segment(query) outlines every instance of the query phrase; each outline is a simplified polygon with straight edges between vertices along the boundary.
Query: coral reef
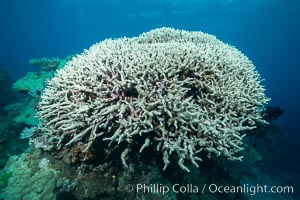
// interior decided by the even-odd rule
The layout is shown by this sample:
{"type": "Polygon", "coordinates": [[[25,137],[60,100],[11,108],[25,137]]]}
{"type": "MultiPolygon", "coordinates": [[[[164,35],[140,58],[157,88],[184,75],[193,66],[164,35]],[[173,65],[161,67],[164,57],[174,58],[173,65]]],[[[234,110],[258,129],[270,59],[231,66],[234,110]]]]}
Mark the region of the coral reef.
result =
{"type": "Polygon", "coordinates": [[[29,63],[34,66],[38,66],[43,70],[39,72],[29,72],[23,77],[15,82],[12,86],[13,90],[21,94],[28,94],[30,95],[23,99],[23,103],[14,103],[9,105],[5,107],[5,110],[15,117],[12,118],[18,123],[23,123],[27,125],[32,126],[37,125],[39,121],[35,116],[36,114],[35,108],[38,102],[46,84],[48,80],[54,76],[55,70],[63,68],[67,61],[74,56],[71,55],[62,60],[57,58],[53,59],[41,58],[43,59],[30,59],[29,63]]]}
{"type": "Polygon", "coordinates": [[[31,59],[29,60],[29,64],[40,68],[42,70],[39,72],[28,72],[25,76],[18,80],[13,84],[13,90],[23,94],[28,94],[28,93],[33,96],[40,96],[41,92],[42,92],[47,81],[54,76],[54,74],[55,70],[63,68],[67,62],[68,61],[74,56],[72,54],[64,59],[53,58],[51,59],[46,58],[36,59],[31,59]]]}
{"type": "MultiPolygon", "coordinates": [[[[0,168],[4,165],[8,157],[22,152],[28,147],[28,141],[24,140],[20,140],[20,134],[25,127],[29,127],[37,125],[39,121],[35,116],[36,114],[35,107],[40,99],[40,96],[44,88],[46,81],[51,78],[54,74],[54,68],[52,71],[30,72],[23,77],[12,84],[10,77],[7,71],[4,67],[0,65],[0,81],[1,85],[0,94],[0,168]],[[20,95],[18,100],[14,91],[25,95],[20,95]]],[[[62,68],[65,64],[72,56],[69,56],[59,62],[56,66],[58,68],[62,68]]]]}
{"type": "Polygon", "coordinates": [[[30,161],[26,160],[27,153],[19,157],[15,156],[10,157],[5,167],[1,173],[12,174],[9,178],[7,186],[4,188],[0,196],[0,198],[3,198],[7,200],[24,199],[40,200],[39,199],[51,200],[55,199],[56,195],[54,191],[56,184],[58,178],[59,178],[58,174],[55,170],[50,168],[46,165],[37,166],[36,169],[30,167],[30,163],[42,162],[44,160],[35,161],[37,160],[30,161]]]}
{"type": "Polygon", "coordinates": [[[87,165],[83,165],[79,167],[71,167],[62,161],[54,159],[50,154],[43,153],[39,150],[32,149],[19,156],[11,156],[4,169],[0,170],[0,181],[3,181],[0,197],[7,200],[14,199],[77,199],[143,199],[147,200],[164,199],[176,199],[175,194],[171,193],[164,195],[160,193],[151,194],[145,193],[126,192],[124,189],[128,183],[135,184],[139,183],[150,184],[154,182],[158,182],[162,184],[168,184],[168,182],[164,181],[157,165],[153,161],[146,164],[142,162],[135,163],[125,170],[120,170],[120,166],[111,167],[110,161],[102,163],[95,168],[87,165]]]}
{"type": "Polygon", "coordinates": [[[30,126],[34,126],[38,124],[39,122],[35,115],[36,115],[35,107],[37,104],[39,100],[38,98],[25,98],[23,101],[23,103],[15,103],[7,105],[4,109],[6,109],[5,110],[13,121],[20,124],[25,124],[30,126]]]}
{"type": "Polygon", "coordinates": [[[238,153],[243,149],[243,131],[254,129],[257,123],[266,123],[262,116],[263,109],[268,100],[265,96],[260,77],[251,61],[235,48],[221,42],[213,36],[199,32],[190,32],[166,28],[161,28],[143,34],[134,38],[109,39],[94,45],[83,53],[72,58],[64,68],[60,69],[48,83],[39,102],[37,115],[41,121],[38,131],[32,136],[31,143],[35,145],[42,143],[41,147],[54,153],[61,158],[71,157],[72,163],[85,161],[97,157],[110,157],[114,152],[118,152],[124,166],[128,167],[127,161],[129,157],[142,152],[149,148],[161,155],[164,165],[163,170],[172,162],[177,162],[179,167],[186,171],[190,171],[184,162],[188,159],[196,168],[204,157],[224,157],[230,160],[242,160],[242,155],[238,153]],[[102,155],[97,153],[101,149],[102,155]]]}
{"type": "Polygon", "coordinates": [[[11,157],[4,168],[0,172],[0,181],[3,180],[2,191],[0,198],[7,199],[34,199],[42,199],[50,197],[54,199],[88,199],[92,200],[101,199],[143,199],[147,200],[168,199],[172,200],[181,199],[200,199],[204,200],[217,199],[225,199],[230,200],[239,199],[243,199],[242,194],[219,194],[206,191],[203,193],[195,193],[185,192],[177,194],[171,191],[165,194],[161,192],[146,192],[126,191],[126,185],[130,184],[135,187],[138,184],[144,184],[149,186],[152,184],[158,184],[172,188],[174,184],[185,186],[192,184],[200,187],[205,184],[221,184],[238,185],[240,180],[242,179],[240,166],[247,164],[244,162],[228,162],[224,159],[211,159],[205,158],[206,162],[200,163],[199,169],[194,166],[190,163],[187,163],[192,173],[187,173],[182,170],[178,170],[175,165],[169,167],[166,171],[162,172],[158,163],[162,161],[153,153],[142,155],[138,154],[132,157],[135,161],[130,163],[128,168],[122,169],[122,163],[115,164],[112,160],[105,160],[96,166],[89,164],[82,164],[79,166],[71,166],[45,152],[35,149],[30,149],[21,155],[11,157]]]}
{"type": "Polygon", "coordinates": [[[175,184],[186,185],[191,183],[199,186],[212,183],[237,185],[249,168],[240,166],[260,160],[259,155],[252,148],[242,152],[241,134],[255,126],[254,122],[259,122],[259,126],[266,121],[271,123],[279,109],[262,108],[267,99],[263,96],[263,88],[259,85],[260,79],[249,60],[234,49],[217,40],[212,36],[197,32],[188,32],[169,29],[158,29],[131,39],[108,40],[93,46],[90,50],[68,62],[72,56],[60,61],[53,70],[30,73],[16,83],[13,90],[26,95],[25,102],[7,105],[4,110],[5,118],[0,117],[0,142],[1,158],[0,167],[3,167],[7,157],[12,156],[0,173],[0,199],[144,199],[148,200],[161,199],[242,199],[242,194],[228,195],[220,195],[207,192],[203,194],[175,193],[148,193],[126,192],[125,188],[128,183],[134,186],[141,183],[147,185],[156,183],[171,187],[175,184]],[[27,147],[26,141],[19,138],[30,138],[32,145],[47,152],[29,148],[23,155],[11,156],[19,153],[27,147]],[[226,162],[226,158],[237,159],[244,155],[246,162],[226,162]],[[35,117],[35,108],[43,95],[38,107],[38,114],[43,123],[36,126],[39,121],[35,117]],[[50,81],[44,94],[45,83],[55,75],[54,69],[60,69],[55,77],[50,81]],[[215,64],[211,61],[207,61],[207,56],[219,56],[215,64]],[[244,80],[235,85],[231,84],[245,74],[244,80]],[[249,91],[244,91],[237,84],[248,87],[249,91]],[[187,174],[182,170],[178,170],[178,166],[191,173],[187,174]],[[240,57],[227,58],[232,53],[240,57]],[[179,165],[168,165],[176,160],[179,165]],[[163,172],[162,165],[170,166],[163,172]],[[60,83],[55,89],[54,80],[60,83]],[[54,94],[49,99],[49,90],[54,94]],[[222,77],[229,72],[230,77],[222,77]],[[54,109],[53,103],[61,112],[54,109]],[[181,181],[177,177],[183,177],[181,181]]]}
{"type": "Polygon", "coordinates": [[[41,91],[43,91],[44,87],[46,81],[53,77],[53,72],[50,72],[42,71],[40,72],[28,72],[25,76],[18,80],[13,84],[13,90],[23,94],[27,94],[30,93],[34,96],[38,94],[41,94],[41,91]]]}

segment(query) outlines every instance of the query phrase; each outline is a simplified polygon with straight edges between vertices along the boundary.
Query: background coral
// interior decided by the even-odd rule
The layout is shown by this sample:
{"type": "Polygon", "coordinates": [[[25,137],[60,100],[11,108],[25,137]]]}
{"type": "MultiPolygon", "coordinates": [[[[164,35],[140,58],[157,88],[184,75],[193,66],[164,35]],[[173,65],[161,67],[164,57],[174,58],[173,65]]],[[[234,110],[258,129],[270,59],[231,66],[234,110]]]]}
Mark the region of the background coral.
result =
{"type": "Polygon", "coordinates": [[[36,67],[40,68],[43,71],[54,71],[54,70],[62,68],[66,63],[69,60],[74,56],[72,55],[70,55],[63,59],[55,58],[38,58],[33,58],[29,60],[29,64],[36,67]]]}
{"type": "Polygon", "coordinates": [[[64,67],[67,61],[73,57],[73,54],[63,59],[54,58],[50,59],[45,58],[39,59],[30,59],[29,64],[40,67],[43,70],[39,72],[30,72],[26,73],[23,77],[18,80],[12,85],[12,89],[17,92],[21,94],[28,94],[30,95],[23,99],[23,106],[16,106],[17,104],[13,104],[6,106],[6,111],[11,111],[15,110],[15,116],[14,120],[18,123],[23,123],[27,125],[33,126],[38,124],[38,119],[34,117],[36,116],[35,108],[39,100],[43,90],[47,81],[53,77],[56,69],[60,69],[64,67]],[[15,109],[18,108],[18,111],[15,109]]]}
{"type": "Polygon", "coordinates": [[[55,149],[57,153],[61,152],[72,154],[75,150],[77,157],[73,157],[73,162],[82,161],[96,156],[95,149],[105,149],[102,154],[108,154],[112,151],[119,151],[124,166],[127,166],[126,159],[129,154],[141,152],[146,148],[150,147],[162,155],[165,169],[172,160],[176,160],[179,166],[189,172],[183,161],[188,160],[197,167],[203,156],[222,156],[232,160],[241,160],[243,156],[237,155],[242,149],[242,131],[255,128],[255,123],[265,123],[261,115],[264,106],[268,100],[264,94],[264,88],[260,85],[261,79],[250,60],[234,47],[224,44],[213,36],[199,32],[190,32],[177,30],[169,28],[162,28],[145,33],[138,37],[107,40],[94,45],[82,54],[75,57],[49,81],[43,93],[41,101],[38,106],[38,115],[41,121],[39,132],[32,138],[32,142],[37,141],[43,141],[45,150],[55,149]]]}
{"type": "Polygon", "coordinates": [[[22,154],[20,157],[16,156],[10,157],[4,169],[0,173],[5,174],[5,173],[10,174],[9,179],[7,184],[0,193],[0,197],[7,200],[24,199],[41,200],[39,199],[51,200],[55,199],[56,195],[54,191],[57,184],[57,181],[59,178],[58,172],[51,168],[47,166],[41,166],[38,168],[33,169],[30,165],[31,163],[42,162],[44,159],[38,160],[26,161],[26,154],[22,154]]]}
{"type": "Polygon", "coordinates": [[[23,94],[28,94],[28,93],[32,94],[32,96],[36,95],[37,91],[40,95],[41,93],[41,92],[44,88],[45,82],[49,79],[53,77],[53,72],[50,72],[43,71],[39,72],[28,72],[25,76],[18,80],[13,84],[13,90],[23,94]]]}
{"type": "Polygon", "coordinates": [[[30,58],[29,63],[30,65],[35,66],[40,68],[44,71],[51,71],[55,70],[61,61],[59,58],[52,58],[50,59],[46,58],[42,58],[38,59],[35,58],[31,59],[30,58]]]}

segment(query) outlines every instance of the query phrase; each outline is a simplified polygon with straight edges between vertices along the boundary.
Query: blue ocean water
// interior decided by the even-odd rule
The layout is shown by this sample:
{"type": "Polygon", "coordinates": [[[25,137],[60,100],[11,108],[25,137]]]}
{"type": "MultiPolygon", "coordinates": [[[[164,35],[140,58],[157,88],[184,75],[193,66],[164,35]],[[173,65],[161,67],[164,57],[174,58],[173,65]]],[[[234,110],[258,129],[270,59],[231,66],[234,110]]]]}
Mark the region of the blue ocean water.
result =
{"type": "Polygon", "coordinates": [[[276,123],[283,127],[287,145],[278,149],[284,148],[285,154],[292,154],[299,162],[300,122],[300,81],[299,77],[300,71],[300,0],[154,0],[150,1],[128,0],[55,0],[48,1],[32,0],[0,0],[0,64],[6,67],[13,80],[20,79],[27,71],[37,71],[38,69],[28,64],[29,58],[56,57],[63,58],[68,55],[80,53],[93,44],[107,38],[132,37],[155,28],[164,27],[171,27],[194,31],[201,31],[215,35],[219,39],[234,46],[240,50],[252,60],[263,78],[267,96],[271,98],[270,104],[281,107],[285,113],[276,123]]]}

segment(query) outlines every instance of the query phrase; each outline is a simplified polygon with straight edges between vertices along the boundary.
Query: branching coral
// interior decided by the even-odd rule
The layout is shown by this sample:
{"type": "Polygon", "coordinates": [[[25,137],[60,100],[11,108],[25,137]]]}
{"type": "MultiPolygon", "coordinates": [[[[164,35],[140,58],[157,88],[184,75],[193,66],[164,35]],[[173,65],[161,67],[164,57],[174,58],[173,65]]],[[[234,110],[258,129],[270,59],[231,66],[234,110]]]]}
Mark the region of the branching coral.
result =
{"type": "Polygon", "coordinates": [[[30,65],[38,67],[45,71],[50,71],[55,70],[61,61],[60,59],[56,58],[50,58],[52,59],[45,58],[37,59],[33,58],[35,59],[30,59],[29,62],[30,65]]]}
{"type": "Polygon", "coordinates": [[[221,42],[213,36],[199,32],[190,32],[177,30],[170,28],[161,28],[143,34],[134,38],[109,39],[93,45],[90,49],[75,57],[49,81],[38,107],[38,116],[41,120],[40,131],[33,139],[39,138],[48,143],[47,149],[51,148],[57,151],[62,149],[71,151],[71,149],[79,146],[82,152],[92,152],[95,145],[103,144],[103,149],[123,148],[121,155],[122,163],[127,166],[126,159],[129,154],[142,152],[146,148],[151,148],[161,153],[166,168],[173,160],[177,160],[179,166],[184,170],[189,171],[184,163],[187,159],[197,167],[203,155],[212,156],[223,156],[231,160],[239,160],[243,158],[236,153],[243,149],[242,145],[243,131],[255,128],[255,123],[263,121],[261,111],[268,100],[264,94],[264,88],[260,85],[261,79],[251,61],[235,48],[221,42]],[[138,146],[139,152],[131,151],[138,146]]]}
{"type": "Polygon", "coordinates": [[[55,69],[60,69],[64,67],[65,63],[73,57],[73,55],[70,55],[63,59],[55,58],[47,59],[49,58],[42,58],[38,59],[34,58],[29,60],[29,64],[33,66],[41,68],[44,71],[48,71],[46,72],[57,70],[55,69]]]}

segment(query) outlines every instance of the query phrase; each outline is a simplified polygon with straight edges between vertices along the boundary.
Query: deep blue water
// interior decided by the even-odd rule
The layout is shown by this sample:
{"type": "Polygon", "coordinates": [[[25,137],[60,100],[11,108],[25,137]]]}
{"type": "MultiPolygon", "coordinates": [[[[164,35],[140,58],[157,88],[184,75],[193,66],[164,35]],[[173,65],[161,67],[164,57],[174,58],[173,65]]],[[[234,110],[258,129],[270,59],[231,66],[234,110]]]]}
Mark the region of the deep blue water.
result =
{"type": "Polygon", "coordinates": [[[286,134],[293,140],[295,144],[299,143],[300,101],[300,66],[299,62],[300,54],[300,0],[154,0],[150,1],[132,0],[64,0],[0,0],[0,64],[6,66],[15,81],[29,71],[38,70],[27,63],[30,58],[53,57],[63,58],[69,54],[80,53],[94,43],[107,38],[114,38],[124,36],[136,36],[151,29],[165,26],[189,30],[201,31],[215,35],[221,40],[237,47],[253,61],[261,75],[265,79],[266,93],[272,99],[270,104],[284,108],[286,114],[277,122],[286,128],[286,134]]]}

